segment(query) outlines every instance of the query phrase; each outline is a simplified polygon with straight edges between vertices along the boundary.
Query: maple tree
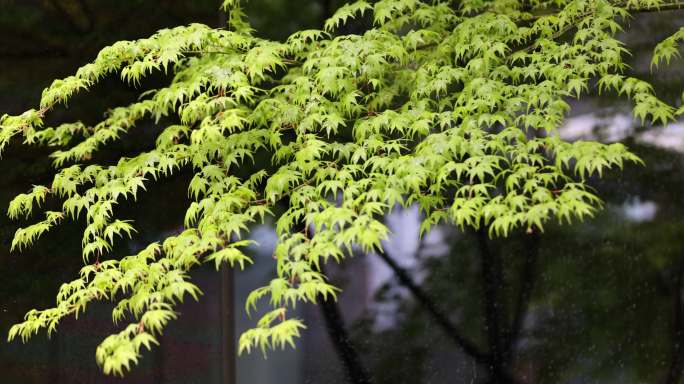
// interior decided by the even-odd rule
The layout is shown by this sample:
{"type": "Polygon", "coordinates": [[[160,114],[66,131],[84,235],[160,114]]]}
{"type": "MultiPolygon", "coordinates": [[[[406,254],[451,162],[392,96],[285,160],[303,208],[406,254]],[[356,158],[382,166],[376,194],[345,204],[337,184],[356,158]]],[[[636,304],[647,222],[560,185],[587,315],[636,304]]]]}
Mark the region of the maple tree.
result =
{"type": "MultiPolygon", "coordinates": [[[[28,311],[25,321],[12,327],[8,337],[26,340],[42,329],[53,333],[62,317],[81,314],[93,300],[111,300],[116,304],[112,314],[115,323],[126,322],[121,332],[108,336],[97,349],[96,358],[105,373],[121,374],[140,358],[142,349],[157,343],[155,336],[177,315],[173,306],[187,296],[198,299],[199,289],[189,281],[188,271],[204,262],[243,268],[253,261],[243,253],[250,225],[272,215],[278,205],[286,206],[275,222],[279,240],[274,255],[277,272],[270,284],[251,292],[245,304],[248,314],[263,297],[274,308],[240,337],[240,351],[291,346],[306,325],[287,315],[287,308],[338,294],[320,267],[329,260],[342,261],[356,246],[366,251],[381,250],[389,231],[381,219],[392,207],[418,205],[423,215],[421,234],[442,223],[479,230],[493,237],[505,237],[517,230],[539,233],[552,218],[566,223],[592,216],[602,203],[587,184],[588,178],[639,159],[622,144],[563,140],[556,132],[570,109],[569,99],[591,92],[612,92],[632,100],[634,117],[642,123],[668,123],[684,113],[684,109],[659,100],[649,82],[630,76],[623,57],[629,52],[615,36],[630,13],[675,8],[680,4],[653,0],[573,0],[359,1],[340,7],[320,30],[302,30],[282,42],[261,38],[252,30],[238,0],[226,0],[227,29],[195,24],[163,30],[146,39],[118,42],[102,50],[92,62],[44,89],[39,108],[0,118],[0,150],[18,137],[26,144],[55,147],[51,155],[56,171],[51,185],[34,187],[9,203],[9,218],[27,218],[49,198],[62,199],[61,211],[43,211],[44,219],[15,232],[12,248],[20,252],[61,221],[86,217],[82,240],[84,265],[78,278],[61,286],[54,308],[28,311]],[[184,231],[120,259],[107,257],[116,239],[136,233],[133,223],[115,216],[116,202],[137,197],[150,184],[181,169],[191,169],[194,175],[187,189],[194,200],[185,214],[184,231]],[[142,93],[138,102],[111,109],[103,120],[91,127],[77,121],[47,128],[42,123],[47,113],[110,75],[134,85],[157,70],[174,74],[167,87],[142,93]],[[109,166],[92,162],[93,154],[124,135],[142,119],[176,118],[157,138],[155,148],[109,166]],[[373,24],[361,34],[339,34],[340,25],[367,17],[373,24]],[[244,175],[245,165],[265,156],[271,159],[264,166],[244,175]]],[[[654,71],[678,56],[683,29],[655,46],[652,62],[654,71]]]]}

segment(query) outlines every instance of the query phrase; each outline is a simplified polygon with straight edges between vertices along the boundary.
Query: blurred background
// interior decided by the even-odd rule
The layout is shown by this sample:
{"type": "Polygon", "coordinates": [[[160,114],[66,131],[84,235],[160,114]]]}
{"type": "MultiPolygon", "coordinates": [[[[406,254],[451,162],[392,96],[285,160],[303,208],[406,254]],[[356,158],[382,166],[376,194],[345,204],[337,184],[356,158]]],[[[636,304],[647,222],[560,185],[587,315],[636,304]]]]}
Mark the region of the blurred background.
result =
{"type": "MultiPolygon", "coordinates": [[[[123,378],[104,377],[94,360],[95,347],[116,328],[111,324],[111,305],[98,304],[77,320],[65,320],[51,340],[41,333],[26,344],[3,341],[10,326],[21,320],[27,309],[51,307],[60,284],[75,277],[82,265],[80,243],[83,223],[64,224],[41,239],[37,246],[21,254],[9,252],[12,235],[21,222],[0,221],[0,383],[219,383],[226,384],[375,383],[410,384],[433,383],[681,383],[684,366],[684,219],[684,123],[640,128],[630,116],[630,106],[608,94],[574,102],[572,114],[560,131],[565,138],[624,142],[645,161],[645,166],[630,165],[591,182],[605,202],[605,209],[585,223],[561,226],[552,224],[541,234],[518,233],[505,240],[489,240],[476,233],[441,226],[421,240],[418,235],[419,215],[416,209],[396,210],[385,218],[394,235],[386,245],[386,255],[357,254],[342,265],[327,266],[335,284],[343,289],[339,303],[297,307],[308,326],[296,349],[237,356],[225,340],[252,325],[259,315],[248,318],[242,307],[247,294],[275,274],[271,254],[276,238],[269,224],[254,228],[251,236],[262,245],[252,250],[256,263],[235,275],[230,285],[212,268],[199,268],[191,275],[204,293],[199,302],[188,301],[178,309],[182,315],[165,330],[160,347],[144,354],[141,364],[123,378]],[[492,380],[483,361],[492,350],[500,350],[507,368],[492,380]],[[226,379],[224,367],[235,365],[235,380],[226,379]]],[[[38,104],[41,90],[54,79],[66,76],[94,57],[100,48],[119,40],[145,37],[162,28],[195,22],[220,25],[219,0],[0,0],[0,113],[17,114],[38,104]]],[[[128,255],[147,243],[174,233],[182,226],[190,173],[181,173],[151,187],[135,204],[121,204],[116,211],[120,217],[134,220],[140,232],[132,241],[120,243],[114,254],[128,255]]],[[[653,81],[659,96],[671,103],[680,102],[684,73],[681,59],[651,75],[649,65],[654,44],[684,25],[684,10],[634,15],[628,32],[619,36],[635,54],[628,59],[635,76],[653,81]]],[[[341,2],[334,0],[249,0],[248,13],[259,35],[280,40],[299,29],[318,28],[341,2]]],[[[144,89],[160,87],[169,77],[157,73],[135,89],[112,77],[49,116],[52,124],[78,118],[87,123],[97,122],[109,107],[129,104],[144,89]]],[[[0,162],[0,208],[32,185],[49,183],[52,172],[46,151],[13,143],[0,162]]],[[[98,154],[93,161],[103,163],[150,148],[165,122],[158,124],[140,125],[122,140],[98,154]]]]}

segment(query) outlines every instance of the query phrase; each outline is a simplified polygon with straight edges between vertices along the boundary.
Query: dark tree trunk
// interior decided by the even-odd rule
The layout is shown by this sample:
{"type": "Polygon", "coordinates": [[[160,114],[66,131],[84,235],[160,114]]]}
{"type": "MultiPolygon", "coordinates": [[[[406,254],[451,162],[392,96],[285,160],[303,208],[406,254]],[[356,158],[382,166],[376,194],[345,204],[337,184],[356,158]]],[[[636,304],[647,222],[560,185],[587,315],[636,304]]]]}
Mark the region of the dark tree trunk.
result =
{"type": "Polygon", "coordinates": [[[515,358],[514,350],[520,336],[529,307],[531,297],[537,278],[537,267],[539,255],[539,243],[540,239],[537,233],[533,233],[525,237],[525,249],[524,262],[520,274],[520,286],[515,306],[515,311],[513,315],[512,324],[508,333],[505,345],[504,356],[504,364],[509,367],[515,358]]]}
{"type": "Polygon", "coordinates": [[[499,374],[505,371],[504,356],[503,334],[501,331],[501,303],[498,292],[499,286],[503,282],[502,278],[501,261],[499,255],[491,249],[487,236],[487,230],[484,228],[477,231],[476,235],[481,258],[481,274],[483,293],[483,304],[484,320],[490,358],[490,363],[489,367],[491,383],[503,383],[507,381],[499,374]]]}
{"type": "Polygon", "coordinates": [[[345,328],[343,319],[336,301],[332,297],[328,296],[324,299],[321,295],[319,299],[321,303],[320,306],[329,336],[334,346],[338,356],[345,368],[348,379],[353,384],[370,384],[372,381],[363,364],[345,328]]]}

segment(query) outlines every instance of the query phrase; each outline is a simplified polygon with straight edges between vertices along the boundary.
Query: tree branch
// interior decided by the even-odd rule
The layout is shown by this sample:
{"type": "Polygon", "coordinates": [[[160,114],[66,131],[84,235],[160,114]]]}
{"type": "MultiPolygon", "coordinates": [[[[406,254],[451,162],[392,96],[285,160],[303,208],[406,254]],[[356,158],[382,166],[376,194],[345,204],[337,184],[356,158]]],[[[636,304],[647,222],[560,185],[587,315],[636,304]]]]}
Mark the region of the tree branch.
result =
{"type": "Polygon", "coordinates": [[[483,352],[473,343],[460,334],[458,330],[441,310],[413,280],[404,269],[397,264],[395,260],[388,255],[383,250],[376,253],[392,270],[403,287],[407,288],[420,305],[426,310],[435,321],[449,337],[456,344],[467,354],[474,358],[478,362],[484,364],[489,364],[489,356],[483,352]]]}
{"type": "MultiPolygon", "coordinates": [[[[335,299],[329,296],[325,297],[319,296],[321,303],[321,310],[326,324],[326,328],[337,353],[345,368],[348,377],[353,384],[370,384],[372,381],[363,364],[345,328],[342,317],[335,299]]],[[[321,273],[325,273],[322,265],[321,267],[321,273]]]]}
{"type": "MultiPolygon", "coordinates": [[[[407,288],[419,305],[421,305],[452,341],[477,363],[489,369],[492,369],[492,361],[491,356],[480,350],[480,348],[461,334],[454,324],[450,321],[448,317],[428,296],[413,280],[405,269],[400,266],[385,251],[378,251],[377,255],[389,266],[403,287],[407,288]]],[[[516,383],[515,379],[510,376],[505,370],[501,369],[496,374],[506,383],[516,383]]]]}

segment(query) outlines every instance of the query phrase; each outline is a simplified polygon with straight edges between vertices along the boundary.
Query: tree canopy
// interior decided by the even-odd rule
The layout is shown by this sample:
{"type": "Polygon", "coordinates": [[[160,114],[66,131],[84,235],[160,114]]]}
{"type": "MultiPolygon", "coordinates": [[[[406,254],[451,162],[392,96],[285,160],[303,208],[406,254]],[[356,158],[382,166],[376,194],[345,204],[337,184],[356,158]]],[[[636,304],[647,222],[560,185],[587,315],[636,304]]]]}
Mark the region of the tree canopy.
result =
{"type": "MultiPolygon", "coordinates": [[[[338,294],[320,267],[329,260],[341,261],[357,247],[366,251],[381,250],[389,232],[381,217],[396,206],[418,205],[423,216],[421,234],[442,223],[475,229],[492,237],[505,237],[515,231],[541,232],[550,219],[568,223],[592,216],[602,203],[588,184],[590,178],[639,159],[622,144],[563,140],[556,132],[570,109],[569,100],[590,93],[614,93],[632,101],[634,118],[643,124],[666,124],[684,113],[684,106],[671,106],[658,98],[649,82],[632,76],[622,58],[629,52],[616,36],[632,12],[655,11],[679,6],[658,0],[571,0],[359,1],[340,7],[320,30],[302,30],[283,41],[266,40],[253,31],[238,0],[226,0],[227,28],[214,28],[197,24],[161,30],[147,39],[113,43],[71,76],[56,80],[43,92],[39,106],[20,115],[0,117],[0,149],[15,141],[55,148],[51,155],[56,171],[51,185],[37,185],[12,200],[7,212],[11,219],[27,218],[42,209],[43,220],[16,231],[11,247],[18,252],[30,246],[43,234],[65,220],[87,219],[82,239],[84,265],[78,277],[60,287],[54,308],[27,312],[25,321],[10,328],[9,338],[26,340],[41,330],[53,333],[62,317],[81,314],[93,300],[114,301],[113,322],[123,323],[121,332],[106,337],[95,356],[105,373],[123,374],[153,343],[167,323],[178,316],[173,306],[188,296],[197,299],[200,293],[187,274],[201,262],[244,268],[253,261],[242,252],[251,224],[274,215],[279,241],[273,256],[278,271],[270,284],[251,292],[244,306],[248,313],[264,299],[273,309],[240,337],[239,351],[293,346],[305,324],[287,314],[287,308],[338,294]],[[194,172],[187,191],[194,200],[186,213],[183,231],[130,256],[115,258],[109,254],[117,238],[135,236],[134,223],[116,216],[116,202],[137,197],[149,185],[182,169],[194,172]],[[119,76],[125,83],[138,84],[155,71],[173,75],[167,87],[141,93],[138,102],[112,108],[100,122],[91,127],[78,121],[45,127],[45,116],[108,76],[119,76]],[[97,161],[97,152],[125,135],[142,120],[176,120],[156,138],[156,148],[106,165],[97,161]],[[40,208],[48,199],[60,200],[62,209],[50,212],[40,208]],[[343,34],[341,27],[356,22],[363,33],[343,34]]],[[[655,71],[678,57],[683,29],[655,46],[650,64],[655,71]]]]}

